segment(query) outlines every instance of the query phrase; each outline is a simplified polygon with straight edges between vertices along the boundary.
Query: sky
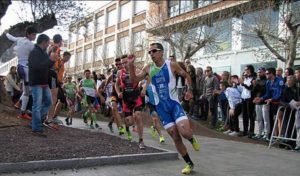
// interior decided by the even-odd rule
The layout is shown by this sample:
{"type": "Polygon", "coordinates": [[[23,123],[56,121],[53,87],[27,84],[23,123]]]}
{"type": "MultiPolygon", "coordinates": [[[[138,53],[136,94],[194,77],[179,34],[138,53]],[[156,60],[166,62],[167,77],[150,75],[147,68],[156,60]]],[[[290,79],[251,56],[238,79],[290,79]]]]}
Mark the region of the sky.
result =
{"type": "MultiPolygon", "coordinates": [[[[30,17],[30,9],[28,5],[27,7],[20,1],[12,1],[12,4],[9,6],[7,11],[5,15],[1,20],[0,30],[0,34],[11,26],[20,22],[21,22],[26,19],[27,21],[30,17]],[[22,10],[21,7],[23,7],[29,10],[22,10]]],[[[97,1],[84,1],[89,9],[88,13],[90,13],[98,9],[102,6],[109,2],[109,0],[99,0],[97,1]]],[[[55,27],[44,32],[42,33],[44,33],[50,37],[50,38],[57,33],[63,34],[62,35],[64,40],[68,40],[68,31],[63,31],[63,29],[59,26],[55,26],[55,27]]]]}

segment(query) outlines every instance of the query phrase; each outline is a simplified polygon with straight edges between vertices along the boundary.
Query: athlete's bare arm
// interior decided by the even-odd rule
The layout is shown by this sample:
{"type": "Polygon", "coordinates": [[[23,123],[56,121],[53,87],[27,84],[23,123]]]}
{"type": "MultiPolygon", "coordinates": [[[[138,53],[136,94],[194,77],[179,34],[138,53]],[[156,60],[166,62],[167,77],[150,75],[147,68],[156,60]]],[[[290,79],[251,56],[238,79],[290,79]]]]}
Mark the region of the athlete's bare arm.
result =
{"type": "MultiPolygon", "coordinates": [[[[116,81],[114,85],[115,87],[116,93],[117,91],[118,96],[122,93],[120,89],[120,85],[119,84],[121,80],[120,79],[120,75],[119,77],[120,71],[118,71],[116,81]]],[[[119,98],[121,98],[120,96],[119,98]]]]}
{"type": "Polygon", "coordinates": [[[149,71],[149,65],[145,66],[137,75],[136,70],[134,63],[135,57],[132,58],[134,59],[128,59],[130,73],[130,77],[133,83],[137,83],[143,80],[148,75],[149,71]]]}

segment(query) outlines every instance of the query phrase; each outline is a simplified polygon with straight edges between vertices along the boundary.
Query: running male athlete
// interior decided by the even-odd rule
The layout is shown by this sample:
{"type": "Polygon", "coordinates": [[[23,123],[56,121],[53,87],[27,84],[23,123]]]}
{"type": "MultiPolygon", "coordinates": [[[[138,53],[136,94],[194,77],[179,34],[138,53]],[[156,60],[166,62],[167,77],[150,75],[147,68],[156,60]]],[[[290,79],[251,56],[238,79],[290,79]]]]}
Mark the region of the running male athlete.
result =
{"type": "Polygon", "coordinates": [[[141,93],[137,83],[133,83],[130,77],[129,70],[129,66],[127,62],[128,59],[126,54],[121,57],[121,61],[124,68],[118,71],[118,74],[115,86],[116,90],[117,93],[119,98],[122,99],[122,109],[125,117],[125,121],[127,136],[129,141],[133,140],[132,139],[132,136],[130,130],[129,131],[129,126],[133,126],[134,122],[133,116],[135,116],[138,131],[139,139],[139,148],[141,149],[145,149],[145,146],[143,140],[143,123],[141,115],[142,108],[143,102],[141,95],[140,96],[141,93]]]}
{"type": "Polygon", "coordinates": [[[159,43],[152,43],[150,46],[149,54],[151,58],[154,63],[146,65],[140,73],[136,76],[134,63],[135,57],[128,60],[130,69],[130,74],[131,78],[134,82],[138,82],[144,79],[148,74],[150,77],[152,90],[154,94],[155,104],[156,110],[161,120],[164,127],[172,138],[178,151],[181,155],[187,164],[182,171],[183,174],[190,174],[193,169],[194,165],[189,156],[187,149],[182,140],[182,137],[189,140],[196,151],[200,151],[200,145],[194,137],[189,121],[185,113],[178,100],[176,93],[176,82],[175,75],[179,75],[183,76],[186,80],[187,85],[188,89],[185,95],[185,99],[188,100],[193,97],[192,92],[191,79],[189,75],[183,70],[180,67],[177,63],[164,60],[163,55],[164,50],[162,45],[159,43]]]}
{"type": "Polygon", "coordinates": [[[25,113],[27,108],[30,93],[29,89],[29,85],[28,62],[28,58],[29,54],[34,47],[33,41],[35,40],[37,31],[34,27],[30,26],[26,28],[26,37],[15,37],[11,35],[8,33],[6,33],[6,37],[17,44],[16,47],[15,47],[18,59],[17,71],[22,83],[22,91],[23,91],[22,95],[20,99],[22,103],[21,108],[21,113],[18,118],[21,118],[31,120],[31,117],[25,113]]]}
{"type": "Polygon", "coordinates": [[[113,91],[111,97],[106,97],[109,98],[110,98],[110,102],[112,110],[112,118],[108,126],[112,132],[112,122],[115,121],[117,125],[119,131],[119,135],[123,135],[125,133],[125,129],[123,127],[121,123],[121,116],[119,113],[118,106],[121,106],[121,99],[118,98],[118,94],[116,93],[115,86],[117,75],[118,70],[121,70],[123,67],[121,63],[121,59],[120,58],[116,58],[115,61],[115,65],[117,69],[113,70],[112,74],[109,76],[105,84],[104,89],[105,90],[109,84],[110,83],[112,82],[113,84],[113,91]]]}

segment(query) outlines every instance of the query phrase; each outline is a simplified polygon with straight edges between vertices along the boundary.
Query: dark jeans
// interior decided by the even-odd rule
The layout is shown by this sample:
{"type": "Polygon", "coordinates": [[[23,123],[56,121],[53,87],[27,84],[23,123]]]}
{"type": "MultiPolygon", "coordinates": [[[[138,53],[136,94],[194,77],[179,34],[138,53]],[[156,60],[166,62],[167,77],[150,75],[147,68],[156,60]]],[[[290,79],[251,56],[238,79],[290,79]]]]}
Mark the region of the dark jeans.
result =
{"type": "Polygon", "coordinates": [[[243,121],[244,133],[248,133],[248,131],[253,134],[254,134],[255,120],[254,112],[255,108],[255,106],[252,99],[250,98],[248,99],[243,99],[242,101],[242,105],[243,121]],[[249,120],[250,122],[250,129],[249,126],[249,120]]]}
{"type": "Polygon", "coordinates": [[[242,103],[238,103],[240,104],[237,104],[234,110],[234,115],[232,116],[230,116],[229,125],[231,131],[234,131],[239,132],[239,116],[242,112],[242,103]]]}
{"type": "Polygon", "coordinates": [[[222,120],[223,122],[227,122],[226,121],[228,113],[228,101],[226,100],[220,100],[219,102],[221,110],[222,120]]]}

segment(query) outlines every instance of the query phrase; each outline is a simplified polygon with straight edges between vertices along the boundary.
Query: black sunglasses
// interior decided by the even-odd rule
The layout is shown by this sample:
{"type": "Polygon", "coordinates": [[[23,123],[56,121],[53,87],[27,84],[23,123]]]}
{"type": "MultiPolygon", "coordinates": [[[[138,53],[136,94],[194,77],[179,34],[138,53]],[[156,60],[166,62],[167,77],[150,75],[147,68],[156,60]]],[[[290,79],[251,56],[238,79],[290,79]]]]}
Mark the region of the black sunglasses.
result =
{"type": "Polygon", "coordinates": [[[149,51],[148,50],[148,54],[156,53],[157,51],[161,51],[161,49],[153,49],[149,51]]]}

